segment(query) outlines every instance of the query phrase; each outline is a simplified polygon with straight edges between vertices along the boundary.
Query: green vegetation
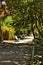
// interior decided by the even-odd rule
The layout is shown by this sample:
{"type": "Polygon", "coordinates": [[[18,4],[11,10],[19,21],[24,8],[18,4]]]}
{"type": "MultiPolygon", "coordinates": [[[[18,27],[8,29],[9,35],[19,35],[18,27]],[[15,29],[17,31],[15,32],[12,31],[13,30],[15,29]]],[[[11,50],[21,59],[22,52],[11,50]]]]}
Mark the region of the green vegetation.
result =
{"type": "Polygon", "coordinates": [[[37,64],[36,62],[34,62],[30,65],[40,65],[41,64],[39,60],[37,60],[37,64]]]}
{"type": "MultiPolygon", "coordinates": [[[[8,7],[8,12],[7,13],[9,14],[5,16],[4,16],[4,18],[2,18],[3,19],[3,26],[2,26],[3,28],[2,28],[2,31],[4,31],[4,33],[7,33],[5,31],[8,30],[9,32],[8,32],[8,36],[7,37],[9,36],[9,38],[8,39],[10,39],[11,38],[12,39],[12,36],[14,38],[15,34],[17,35],[17,33],[16,32],[18,32],[18,34],[23,36],[24,35],[25,36],[25,35],[30,35],[31,33],[33,34],[36,42],[36,37],[37,39],[39,41],[39,40],[41,41],[41,40],[43,40],[43,1],[42,0],[40,1],[40,0],[8,0],[6,1],[6,5],[8,7]],[[9,29],[12,30],[13,32],[9,31],[9,29]],[[8,12],[10,12],[8,13],[8,12]],[[9,34],[9,33],[11,33],[9,34]],[[10,14],[9,13],[10,13],[10,14]],[[18,31],[19,31],[19,32],[18,31]],[[12,34],[13,33],[13,34],[12,34]]],[[[7,34],[6,34],[7,35],[7,34]]],[[[4,35],[5,36],[5,35],[4,35]]],[[[6,38],[6,37],[5,38],[6,38]]]]}
{"type": "Polygon", "coordinates": [[[39,56],[35,57],[33,63],[32,61],[31,65],[41,65],[41,60],[39,59],[43,59],[40,57],[42,56],[38,57],[39,56]]]}
{"type": "MultiPolygon", "coordinates": [[[[0,38],[2,33],[3,35],[3,39],[8,40],[14,40],[15,39],[15,35],[23,37],[33,34],[34,38],[34,42],[40,43],[39,42],[43,43],[43,0],[7,0],[6,3],[6,5],[2,5],[2,7],[0,3],[0,10],[1,8],[0,13],[0,38]],[[2,30],[1,28],[2,25],[2,30]],[[6,8],[6,6],[7,6],[7,7],[6,8]]],[[[38,58],[38,60],[36,59],[37,60],[30,65],[40,65],[40,62],[38,58]]],[[[1,37],[0,40],[1,42],[1,37]]],[[[41,49],[41,46],[40,47],[41,49]]],[[[43,52],[42,51],[42,53],[43,53],[43,52]]]]}

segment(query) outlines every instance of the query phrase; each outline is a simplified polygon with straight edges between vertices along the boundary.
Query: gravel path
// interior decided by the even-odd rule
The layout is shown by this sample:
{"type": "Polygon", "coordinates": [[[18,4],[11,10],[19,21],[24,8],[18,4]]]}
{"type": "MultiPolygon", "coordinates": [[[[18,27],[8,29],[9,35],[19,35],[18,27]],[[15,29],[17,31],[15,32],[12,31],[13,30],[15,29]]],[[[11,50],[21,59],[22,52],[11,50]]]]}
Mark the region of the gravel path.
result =
{"type": "MultiPolygon", "coordinates": [[[[33,48],[31,44],[0,44],[0,65],[30,65],[31,59],[32,61],[32,48],[33,48]]],[[[43,50],[43,44],[41,45],[35,45],[35,55],[41,55],[42,57],[42,65],[43,65],[43,52],[42,54],[43,50]]]]}
{"type": "Polygon", "coordinates": [[[32,46],[27,45],[29,44],[25,45],[27,44],[23,45],[22,43],[22,45],[14,44],[0,44],[0,65],[28,65],[29,64],[31,59],[29,58],[31,58],[32,50],[32,46]],[[30,50],[29,51],[29,49],[30,49],[30,50]]]}

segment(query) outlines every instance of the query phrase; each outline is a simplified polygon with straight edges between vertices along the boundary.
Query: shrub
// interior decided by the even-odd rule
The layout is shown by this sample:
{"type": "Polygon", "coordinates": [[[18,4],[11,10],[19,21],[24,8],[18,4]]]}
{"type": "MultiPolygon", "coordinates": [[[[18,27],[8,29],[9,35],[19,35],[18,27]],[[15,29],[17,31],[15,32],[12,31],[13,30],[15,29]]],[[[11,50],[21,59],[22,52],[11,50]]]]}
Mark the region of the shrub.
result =
{"type": "Polygon", "coordinates": [[[15,35],[15,31],[13,27],[9,27],[4,24],[3,23],[2,29],[3,35],[3,39],[9,40],[7,39],[11,40],[9,39],[14,39],[15,35]]]}

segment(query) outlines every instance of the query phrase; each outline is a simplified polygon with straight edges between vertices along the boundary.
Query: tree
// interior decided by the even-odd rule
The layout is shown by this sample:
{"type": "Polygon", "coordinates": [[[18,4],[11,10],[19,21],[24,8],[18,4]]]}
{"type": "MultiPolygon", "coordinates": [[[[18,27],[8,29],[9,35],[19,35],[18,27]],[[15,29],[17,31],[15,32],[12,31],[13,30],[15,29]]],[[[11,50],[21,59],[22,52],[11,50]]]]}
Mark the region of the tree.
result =
{"type": "Polygon", "coordinates": [[[41,38],[42,40],[43,36],[43,32],[42,34],[43,31],[42,32],[41,27],[43,29],[43,21],[42,23],[43,19],[43,4],[42,0],[41,1],[39,0],[6,0],[7,5],[9,10],[12,14],[12,17],[13,21],[11,25],[16,29],[14,30],[19,29],[27,29],[28,31],[29,27],[29,24],[30,26],[31,24],[30,29],[32,32],[34,36],[34,39],[37,32],[38,30],[38,34],[41,38]],[[37,28],[37,29],[36,33],[34,32],[36,28],[37,28]],[[41,23],[41,24],[40,25],[40,23],[41,23]]]}

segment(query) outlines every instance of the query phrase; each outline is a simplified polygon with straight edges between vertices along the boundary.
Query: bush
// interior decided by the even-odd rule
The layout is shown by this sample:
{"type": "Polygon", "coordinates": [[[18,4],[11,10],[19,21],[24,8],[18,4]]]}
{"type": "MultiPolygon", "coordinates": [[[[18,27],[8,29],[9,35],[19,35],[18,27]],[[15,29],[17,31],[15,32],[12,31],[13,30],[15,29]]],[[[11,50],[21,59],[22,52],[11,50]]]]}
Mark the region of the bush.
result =
{"type": "Polygon", "coordinates": [[[14,39],[15,35],[15,31],[13,27],[9,27],[4,24],[3,23],[2,29],[3,35],[3,39],[8,40],[9,39],[10,40],[14,39]]]}

